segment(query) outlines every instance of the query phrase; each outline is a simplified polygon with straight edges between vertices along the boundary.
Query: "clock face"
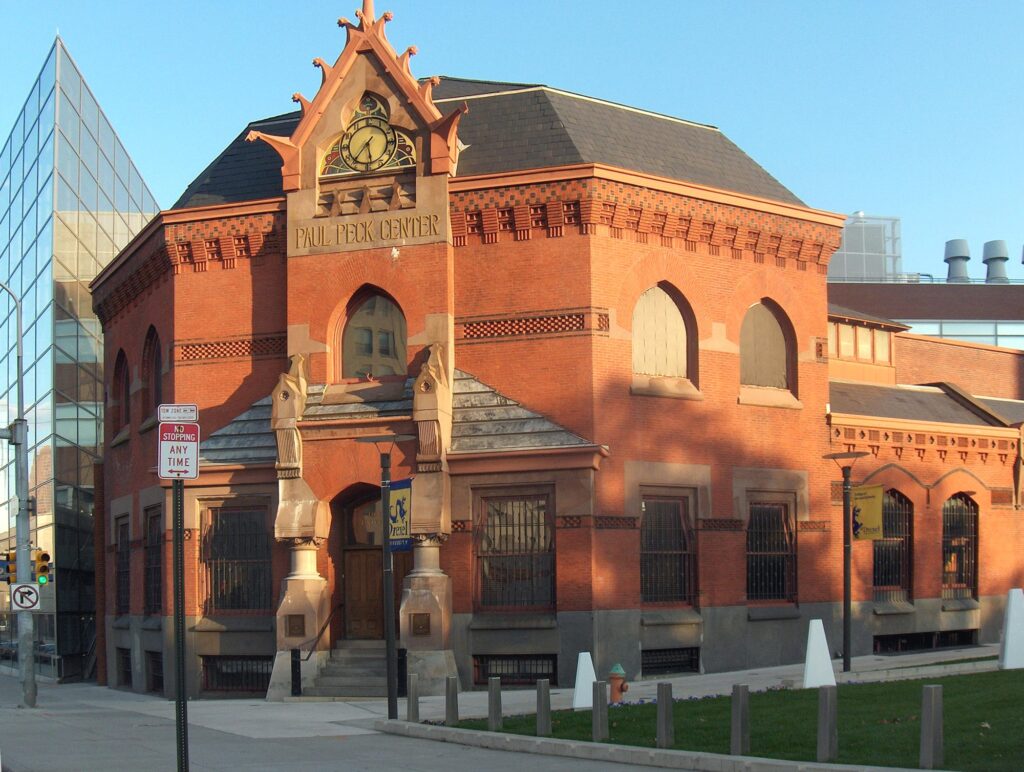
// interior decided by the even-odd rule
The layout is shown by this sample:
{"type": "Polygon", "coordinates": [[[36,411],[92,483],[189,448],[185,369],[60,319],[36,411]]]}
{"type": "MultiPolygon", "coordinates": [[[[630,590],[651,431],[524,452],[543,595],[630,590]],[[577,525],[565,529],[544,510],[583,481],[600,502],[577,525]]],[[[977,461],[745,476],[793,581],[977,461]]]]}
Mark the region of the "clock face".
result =
{"type": "Polygon", "coordinates": [[[397,146],[397,138],[395,132],[387,121],[379,117],[367,116],[352,123],[343,135],[340,148],[342,158],[348,166],[357,171],[370,172],[380,169],[392,159],[397,146]]]}

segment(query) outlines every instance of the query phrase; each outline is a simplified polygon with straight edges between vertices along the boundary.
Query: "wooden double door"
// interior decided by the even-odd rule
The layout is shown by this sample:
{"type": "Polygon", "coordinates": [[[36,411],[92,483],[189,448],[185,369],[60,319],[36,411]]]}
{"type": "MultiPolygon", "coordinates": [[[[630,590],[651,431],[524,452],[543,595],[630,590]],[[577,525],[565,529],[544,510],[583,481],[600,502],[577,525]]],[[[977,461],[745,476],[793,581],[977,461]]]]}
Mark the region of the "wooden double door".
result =
{"type": "MultiPolygon", "coordinates": [[[[384,639],[384,629],[382,523],[378,494],[348,505],[332,507],[335,523],[332,544],[334,563],[334,581],[333,605],[342,607],[332,625],[332,638],[337,639],[384,639]]],[[[394,579],[396,631],[403,580],[412,567],[412,552],[401,552],[392,554],[394,579]]]]}
{"type": "MultiPolygon", "coordinates": [[[[356,548],[344,550],[344,599],[345,639],[382,639],[384,635],[383,575],[382,570],[383,550],[378,548],[356,548]]],[[[398,627],[398,616],[403,580],[411,568],[411,553],[393,553],[396,631],[398,627]]]]}

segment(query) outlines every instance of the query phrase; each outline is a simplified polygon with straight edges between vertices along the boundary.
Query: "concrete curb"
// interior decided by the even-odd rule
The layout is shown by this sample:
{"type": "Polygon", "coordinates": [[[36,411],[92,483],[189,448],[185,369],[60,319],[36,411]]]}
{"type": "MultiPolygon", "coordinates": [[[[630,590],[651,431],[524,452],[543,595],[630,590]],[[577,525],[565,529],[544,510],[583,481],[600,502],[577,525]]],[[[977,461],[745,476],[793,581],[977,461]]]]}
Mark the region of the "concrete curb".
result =
{"type": "Polygon", "coordinates": [[[942,677],[969,674],[981,672],[993,672],[998,670],[998,660],[985,660],[958,664],[925,665],[895,668],[883,670],[845,673],[837,673],[837,682],[842,683],[873,683],[887,681],[912,680],[930,677],[942,677]]]}
{"type": "Polygon", "coordinates": [[[703,772],[819,772],[846,770],[851,771],[900,772],[900,768],[799,762],[752,757],[647,748],[496,733],[401,721],[377,720],[373,729],[386,733],[407,737],[453,743],[480,748],[510,752],[527,753],[673,769],[696,770],[703,772]]]}

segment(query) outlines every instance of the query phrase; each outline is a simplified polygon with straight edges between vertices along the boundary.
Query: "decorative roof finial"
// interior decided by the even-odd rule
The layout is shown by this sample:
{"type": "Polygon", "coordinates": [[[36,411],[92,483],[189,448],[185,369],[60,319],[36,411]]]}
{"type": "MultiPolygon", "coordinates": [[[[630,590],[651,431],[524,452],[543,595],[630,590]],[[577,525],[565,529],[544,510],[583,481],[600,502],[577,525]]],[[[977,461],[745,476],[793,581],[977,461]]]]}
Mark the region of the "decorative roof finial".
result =
{"type": "Polygon", "coordinates": [[[374,4],[373,0],[363,0],[362,9],[356,11],[356,16],[360,19],[363,29],[366,30],[372,26],[375,20],[374,4]]]}

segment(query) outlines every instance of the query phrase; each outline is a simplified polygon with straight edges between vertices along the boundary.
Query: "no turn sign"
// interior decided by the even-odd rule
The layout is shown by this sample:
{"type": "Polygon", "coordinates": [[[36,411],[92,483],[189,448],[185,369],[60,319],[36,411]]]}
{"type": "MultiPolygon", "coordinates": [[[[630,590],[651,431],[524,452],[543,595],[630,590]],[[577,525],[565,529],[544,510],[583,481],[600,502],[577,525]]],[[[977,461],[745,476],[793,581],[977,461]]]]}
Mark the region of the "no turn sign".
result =
{"type": "Polygon", "coordinates": [[[11,606],[14,611],[27,611],[31,612],[39,610],[40,602],[40,596],[39,589],[35,584],[12,584],[11,589],[11,606]]]}
{"type": "Polygon", "coordinates": [[[186,423],[170,422],[159,424],[158,430],[159,444],[159,453],[158,474],[161,479],[196,479],[198,475],[198,462],[200,435],[200,428],[198,423],[186,423]]]}

